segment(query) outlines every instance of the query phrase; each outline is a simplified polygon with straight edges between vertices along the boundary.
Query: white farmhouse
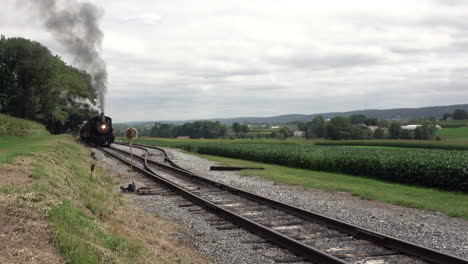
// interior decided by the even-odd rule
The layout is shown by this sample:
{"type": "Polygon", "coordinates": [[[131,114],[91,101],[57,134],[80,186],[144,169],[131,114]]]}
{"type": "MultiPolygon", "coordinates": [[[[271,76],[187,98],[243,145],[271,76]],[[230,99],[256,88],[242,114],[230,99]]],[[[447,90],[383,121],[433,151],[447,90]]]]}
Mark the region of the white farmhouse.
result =
{"type": "Polygon", "coordinates": [[[294,131],[293,134],[294,137],[303,137],[304,135],[304,131],[294,131]]]}
{"type": "Polygon", "coordinates": [[[368,128],[373,132],[381,127],[377,126],[367,126],[367,128],[368,128]]]}

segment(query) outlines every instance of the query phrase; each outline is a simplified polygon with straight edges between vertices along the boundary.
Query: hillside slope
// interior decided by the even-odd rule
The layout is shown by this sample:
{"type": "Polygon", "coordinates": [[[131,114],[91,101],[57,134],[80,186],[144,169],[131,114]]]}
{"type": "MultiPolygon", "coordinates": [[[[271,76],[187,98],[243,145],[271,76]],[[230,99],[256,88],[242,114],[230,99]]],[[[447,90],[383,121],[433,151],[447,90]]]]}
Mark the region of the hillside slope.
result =
{"type": "MultiPolygon", "coordinates": [[[[438,106],[415,108],[376,109],[359,110],[344,112],[335,112],[311,114],[310,115],[302,114],[291,114],[268,117],[247,117],[229,118],[207,119],[202,120],[218,121],[224,124],[231,124],[235,122],[246,123],[259,123],[282,124],[293,121],[311,121],[316,115],[321,115],[325,118],[332,118],[336,116],[348,116],[362,114],[370,118],[389,119],[415,119],[429,117],[441,118],[444,113],[451,113],[458,109],[462,109],[468,112],[468,104],[464,104],[460,105],[438,106]]],[[[128,122],[125,124],[132,125],[143,125],[152,124],[156,122],[175,124],[181,124],[195,121],[197,120],[185,120],[181,121],[152,121],[128,122]]]]}
{"type": "Polygon", "coordinates": [[[34,136],[49,135],[49,133],[45,127],[45,126],[36,122],[31,121],[23,119],[17,118],[2,114],[0,114],[0,136],[34,136]]]}
{"type": "MultiPolygon", "coordinates": [[[[0,235],[0,263],[85,263],[89,264],[110,263],[173,263],[196,264],[209,263],[205,258],[193,250],[179,243],[175,239],[179,232],[185,232],[180,226],[158,216],[147,214],[133,207],[131,197],[115,192],[117,186],[123,184],[121,175],[104,170],[100,163],[91,158],[89,149],[75,142],[74,138],[69,135],[43,136],[46,140],[41,142],[40,149],[36,148],[37,142],[29,140],[36,137],[15,138],[22,142],[24,150],[35,148],[35,152],[28,152],[0,164],[0,235]],[[91,177],[89,169],[91,164],[96,164],[95,172],[91,177]]],[[[0,143],[0,153],[4,149],[0,143]]]]}

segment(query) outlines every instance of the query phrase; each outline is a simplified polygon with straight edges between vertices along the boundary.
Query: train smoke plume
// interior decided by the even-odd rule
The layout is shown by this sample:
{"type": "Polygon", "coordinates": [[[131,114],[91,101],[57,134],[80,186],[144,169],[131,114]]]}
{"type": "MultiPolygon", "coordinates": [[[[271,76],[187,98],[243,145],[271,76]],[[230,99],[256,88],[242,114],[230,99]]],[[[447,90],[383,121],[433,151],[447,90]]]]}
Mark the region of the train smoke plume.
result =
{"type": "Polygon", "coordinates": [[[103,37],[103,33],[99,27],[99,21],[103,14],[99,8],[91,3],[77,0],[19,0],[19,2],[26,2],[30,4],[32,10],[36,10],[37,14],[44,22],[45,26],[53,35],[66,49],[70,53],[77,64],[92,74],[93,80],[93,86],[97,94],[101,112],[104,112],[105,99],[105,95],[107,91],[107,69],[105,61],[101,57],[100,53],[103,37]]]}

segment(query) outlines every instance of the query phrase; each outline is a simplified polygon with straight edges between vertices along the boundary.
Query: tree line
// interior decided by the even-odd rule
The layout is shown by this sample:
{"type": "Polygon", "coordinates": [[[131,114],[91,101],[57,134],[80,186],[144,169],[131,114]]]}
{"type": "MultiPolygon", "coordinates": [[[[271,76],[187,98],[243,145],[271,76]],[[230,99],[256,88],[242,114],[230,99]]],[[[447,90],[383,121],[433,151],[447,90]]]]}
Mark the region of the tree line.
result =
{"type": "MultiPolygon", "coordinates": [[[[173,125],[169,124],[155,123],[154,126],[149,129],[140,129],[139,132],[142,136],[146,136],[164,138],[188,137],[194,139],[198,139],[203,138],[207,139],[224,138],[230,139],[241,138],[255,138],[249,132],[250,130],[248,125],[236,122],[229,126],[224,125],[218,122],[208,121],[198,121],[191,123],[186,123],[182,125],[173,125]]],[[[256,138],[273,138],[284,139],[293,135],[293,132],[287,127],[282,127],[277,130],[265,135],[257,134],[256,138]]],[[[123,130],[116,133],[123,135],[123,130]]]]}
{"type": "Polygon", "coordinates": [[[335,117],[327,121],[321,116],[317,116],[311,121],[306,123],[302,122],[297,125],[300,130],[305,131],[305,137],[309,139],[316,138],[320,138],[333,140],[360,139],[412,139],[425,140],[434,139],[437,130],[435,118],[422,121],[414,130],[402,129],[402,123],[397,121],[392,121],[372,118],[368,118],[363,115],[353,115],[348,118],[341,116],[335,117]],[[376,126],[372,129],[369,127],[376,126]]]}
{"type": "Polygon", "coordinates": [[[461,109],[457,109],[452,113],[447,113],[443,114],[443,116],[441,120],[448,120],[451,118],[454,120],[464,120],[468,119],[468,114],[465,110],[461,109]]]}
{"type": "MultiPolygon", "coordinates": [[[[305,132],[305,138],[310,139],[349,140],[355,139],[357,140],[370,139],[408,139],[427,140],[434,139],[437,130],[436,126],[437,122],[434,117],[428,120],[418,121],[419,124],[414,130],[402,129],[402,122],[371,118],[360,115],[347,117],[338,116],[326,121],[322,116],[316,116],[312,121],[306,122],[294,122],[298,129],[305,132]]],[[[270,129],[271,133],[249,133],[249,126],[245,124],[241,124],[237,122],[229,126],[224,125],[219,122],[207,121],[197,121],[192,123],[186,123],[182,125],[176,125],[160,123],[156,123],[150,128],[139,128],[139,134],[143,136],[166,138],[188,137],[194,139],[198,139],[203,138],[207,139],[224,138],[230,139],[241,138],[271,138],[284,139],[293,136],[293,131],[287,125],[274,130],[270,129]]],[[[118,137],[123,135],[123,130],[117,132],[118,137]]]]}
{"type": "Polygon", "coordinates": [[[6,114],[39,122],[45,125],[50,132],[56,134],[78,130],[83,121],[98,113],[94,107],[97,96],[92,86],[92,77],[87,72],[66,64],[59,56],[54,56],[48,48],[37,42],[22,38],[6,38],[2,35],[0,39],[0,112],[6,114]]]}
{"type": "Polygon", "coordinates": [[[226,126],[218,122],[206,121],[197,121],[192,123],[186,123],[182,125],[177,126],[166,124],[156,123],[149,131],[149,136],[154,137],[166,138],[189,137],[195,139],[203,138],[210,139],[217,138],[221,138],[225,136],[228,130],[226,126]]]}

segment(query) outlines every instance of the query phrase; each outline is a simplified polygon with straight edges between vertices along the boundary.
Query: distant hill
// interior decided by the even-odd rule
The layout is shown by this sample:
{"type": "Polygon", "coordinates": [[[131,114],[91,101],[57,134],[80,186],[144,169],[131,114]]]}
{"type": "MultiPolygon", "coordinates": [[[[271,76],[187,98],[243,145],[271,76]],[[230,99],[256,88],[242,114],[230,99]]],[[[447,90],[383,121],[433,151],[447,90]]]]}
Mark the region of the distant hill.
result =
{"type": "MultiPolygon", "coordinates": [[[[256,124],[261,123],[282,124],[294,121],[311,121],[315,116],[320,115],[327,119],[337,116],[348,116],[361,114],[371,118],[405,120],[432,117],[441,118],[444,113],[452,113],[457,109],[462,109],[468,112],[468,104],[463,104],[461,105],[439,106],[416,108],[406,108],[384,109],[376,109],[360,110],[345,112],[339,112],[321,113],[308,115],[302,114],[292,114],[268,117],[248,117],[230,118],[208,119],[204,119],[202,120],[218,121],[224,124],[231,124],[235,122],[246,123],[252,123],[256,124]]],[[[185,120],[183,121],[152,121],[132,122],[128,122],[125,124],[134,125],[143,125],[152,124],[156,122],[175,124],[181,124],[195,121],[197,120],[185,120]]]]}

